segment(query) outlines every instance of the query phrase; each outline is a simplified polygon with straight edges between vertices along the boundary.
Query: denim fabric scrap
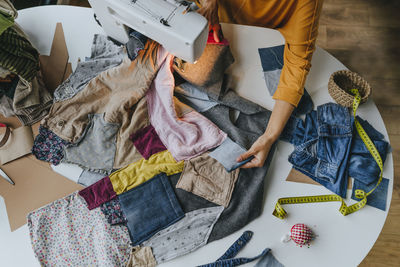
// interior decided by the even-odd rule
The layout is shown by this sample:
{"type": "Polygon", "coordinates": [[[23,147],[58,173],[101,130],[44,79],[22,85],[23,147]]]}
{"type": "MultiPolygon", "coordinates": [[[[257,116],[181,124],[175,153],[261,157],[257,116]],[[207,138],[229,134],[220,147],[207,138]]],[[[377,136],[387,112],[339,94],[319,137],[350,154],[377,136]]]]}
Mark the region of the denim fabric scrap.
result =
{"type": "Polygon", "coordinates": [[[249,258],[234,258],[240,251],[250,240],[253,234],[253,232],[249,231],[245,231],[240,238],[236,240],[226,252],[219,258],[215,261],[215,262],[198,266],[199,267],[216,267],[223,266],[230,267],[237,266],[251,262],[258,259],[259,258],[264,256],[270,252],[269,248],[265,249],[262,253],[255,257],[249,258]]]}
{"type": "Polygon", "coordinates": [[[148,240],[142,243],[143,246],[151,246],[158,265],[165,262],[192,252],[206,244],[212,229],[224,208],[220,206],[207,208],[196,210],[186,213],[184,218],[165,229],[160,231],[148,240]]]}
{"type": "Polygon", "coordinates": [[[105,122],[103,114],[88,114],[89,122],[84,133],[76,143],[66,146],[64,150],[64,157],[62,162],[76,164],[81,167],[88,170],[100,172],[106,174],[110,174],[113,168],[115,152],[116,152],[116,135],[119,129],[120,125],[116,123],[105,122]]]}
{"type": "Polygon", "coordinates": [[[95,183],[104,178],[104,174],[96,172],[85,170],[83,170],[78,179],[77,183],[82,185],[86,187],[90,186],[95,183]]]}
{"type": "MultiPolygon", "coordinates": [[[[389,180],[383,177],[381,182],[375,190],[368,196],[367,197],[367,205],[371,206],[384,211],[386,210],[387,197],[389,182],[389,180]]],[[[361,200],[355,197],[355,190],[360,189],[367,193],[374,188],[376,184],[375,183],[368,185],[364,183],[357,180],[354,180],[352,192],[352,196],[350,197],[354,200],[359,201],[361,200]]]]}
{"type": "Polygon", "coordinates": [[[100,206],[100,205],[113,199],[117,196],[113,188],[109,177],[107,176],[90,186],[85,188],[80,191],[79,190],[79,195],[83,197],[85,200],[90,211],[91,210],[100,206]]]}
{"type": "Polygon", "coordinates": [[[101,212],[100,209],[88,210],[82,198],[76,192],[51,203],[28,214],[27,218],[31,242],[34,253],[41,266],[102,266],[106,267],[125,266],[128,262],[131,249],[129,243],[129,234],[126,226],[120,225],[110,226],[101,212]]]}
{"type": "Polygon", "coordinates": [[[58,165],[64,157],[63,151],[65,146],[70,145],[71,143],[59,137],[54,133],[50,130],[40,125],[39,128],[39,134],[35,137],[34,144],[32,148],[32,153],[36,158],[40,160],[49,162],[54,165],[58,165]]]}
{"type": "MultiPolygon", "coordinates": [[[[281,73],[284,63],[284,45],[265,48],[258,48],[261,63],[267,88],[271,96],[273,96],[277,90],[280,79],[281,73]]],[[[304,93],[297,107],[293,112],[294,115],[306,114],[312,110],[314,105],[312,100],[306,89],[304,89],[304,93]]]]}
{"type": "Polygon", "coordinates": [[[117,195],[117,197],[100,205],[100,208],[102,212],[106,218],[109,224],[113,225],[120,224],[124,224],[128,221],[127,220],[121,208],[119,200],[117,195]]]}
{"type": "Polygon", "coordinates": [[[304,124],[297,126],[294,136],[293,142],[297,144],[288,159],[295,169],[303,173],[341,197],[346,197],[348,178],[348,166],[353,130],[353,119],[349,112],[346,108],[334,103],[328,103],[317,107],[317,111],[313,111],[307,114],[304,124]]]}
{"type": "Polygon", "coordinates": [[[157,153],[162,151],[167,150],[167,149],[162,142],[156,132],[153,126],[149,125],[149,126],[145,127],[130,135],[129,139],[133,142],[136,148],[140,153],[146,160],[150,158],[150,156],[157,153]]]}
{"type": "Polygon", "coordinates": [[[153,255],[152,250],[150,247],[142,247],[136,246],[132,248],[130,257],[128,263],[125,267],[154,267],[158,264],[157,263],[153,255]]]}
{"type": "Polygon", "coordinates": [[[128,220],[127,224],[133,245],[138,245],[145,241],[161,230],[166,228],[184,217],[184,213],[175,195],[167,176],[163,173],[161,173],[144,183],[120,195],[119,196],[120,204],[123,212],[128,220]]]}
{"type": "MultiPolygon", "coordinates": [[[[375,184],[378,180],[380,173],[380,169],[378,165],[365,145],[358,133],[356,129],[354,129],[351,151],[349,166],[349,176],[352,177],[356,180],[367,185],[375,184]]],[[[365,120],[357,116],[357,119],[360,123],[371,140],[374,144],[380,155],[384,164],[390,147],[389,143],[384,140],[384,136],[365,120]]]]}
{"type": "Polygon", "coordinates": [[[185,161],[183,170],[180,178],[176,186],[177,187],[202,197],[221,206],[227,207],[229,204],[236,181],[238,177],[239,170],[229,173],[225,170],[223,165],[216,160],[210,157],[208,153],[204,154],[186,161],[185,161]]]}
{"type": "Polygon", "coordinates": [[[91,57],[86,59],[84,62],[78,62],[76,69],[68,78],[67,80],[57,87],[54,93],[54,102],[64,101],[71,98],[86,87],[89,81],[95,77],[100,73],[110,68],[117,66],[122,63],[123,58],[125,54],[123,46],[119,46],[110,41],[105,35],[95,34],[92,45],[91,52],[91,57]]]}
{"type": "Polygon", "coordinates": [[[127,51],[128,57],[132,60],[133,60],[137,57],[140,50],[144,49],[144,47],[148,39],[147,37],[139,32],[133,30],[130,34],[129,40],[126,44],[125,46],[127,51]]]}

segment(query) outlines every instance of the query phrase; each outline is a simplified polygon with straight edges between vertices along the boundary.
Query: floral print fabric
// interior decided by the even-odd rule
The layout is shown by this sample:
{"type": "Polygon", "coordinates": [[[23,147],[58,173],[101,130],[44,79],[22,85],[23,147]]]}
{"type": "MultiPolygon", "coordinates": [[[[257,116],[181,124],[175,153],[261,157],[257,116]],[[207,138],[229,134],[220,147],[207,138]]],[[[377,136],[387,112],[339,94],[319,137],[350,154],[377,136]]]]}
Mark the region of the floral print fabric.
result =
{"type": "Polygon", "coordinates": [[[131,250],[129,234],[127,229],[124,225],[110,226],[106,220],[100,209],[88,210],[85,201],[75,192],[67,197],[57,200],[39,209],[28,214],[28,225],[31,241],[35,255],[42,266],[125,266],[128,262],[131,250]]]}
{"type": "Polygon", "coordinates": [[[50,130],[40,125],[39,129],[39,133],[34,140],[34,144],[32,148],[32,153],[36,158],[40,160],[49,162],[54,165],[58,165],[63,158],[63,153],[64,147],[71,144],[71,143],[61,138],[54,133],[50,130]]]}
{"type": "Polygon", "coordinates": [[[119,224],[123,224],[127,222],[127,220],[121,208],[120,203],[118,197],[115,198],[105,203],[103,203],[100,207],[100,208],[107,220],[109,224],[114,225],[119,224]]]}

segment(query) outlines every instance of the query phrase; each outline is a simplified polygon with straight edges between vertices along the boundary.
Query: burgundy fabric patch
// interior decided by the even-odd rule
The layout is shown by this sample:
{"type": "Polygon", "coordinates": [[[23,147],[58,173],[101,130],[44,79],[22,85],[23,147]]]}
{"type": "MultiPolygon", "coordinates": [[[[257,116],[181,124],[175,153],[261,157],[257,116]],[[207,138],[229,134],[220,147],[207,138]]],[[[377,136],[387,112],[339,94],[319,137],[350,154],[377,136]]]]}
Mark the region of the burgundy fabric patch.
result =
{"type": "Polygon", "coordinates": [[[130,135],[130,139],[134,144],[137,149],[143,157],[147,160],[150,156],[159,152],[167,150],[167,149],[161,141],[153,126],[149,125],[150,126],[145,127],[130,135]]]}
{"type": "Polygon", "coordinates": [[[83,197],[88,205],[88,209],[91,210],[95,208],[100,206],[102,204],[115,198],[116,197],[116,193],[113,188],[112,184],[109,177],[107,176],[95,183],[88,187],[80,191],[79,190],[79,195],[83,197]]]}

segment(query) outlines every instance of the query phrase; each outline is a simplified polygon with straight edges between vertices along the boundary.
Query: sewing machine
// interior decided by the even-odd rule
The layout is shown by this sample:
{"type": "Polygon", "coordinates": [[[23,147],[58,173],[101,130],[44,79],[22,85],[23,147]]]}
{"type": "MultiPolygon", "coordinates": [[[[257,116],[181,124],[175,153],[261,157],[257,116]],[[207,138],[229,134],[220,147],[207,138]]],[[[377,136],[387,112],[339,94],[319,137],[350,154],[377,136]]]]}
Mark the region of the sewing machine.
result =
{"type": "Polygon", "coordinates": [[[88,0],[107,35],[116,40],[122,43],[126,43],[129,38],[129,33],[131,29],[135,30],[141,33],[163,45],[170,53],[186,61],[193,63],[201,56],[207,41],[208,33],[208,21],[202,16],[196,12],[192,11],[194,3],[186,1],[170,0],[88,0]]]}

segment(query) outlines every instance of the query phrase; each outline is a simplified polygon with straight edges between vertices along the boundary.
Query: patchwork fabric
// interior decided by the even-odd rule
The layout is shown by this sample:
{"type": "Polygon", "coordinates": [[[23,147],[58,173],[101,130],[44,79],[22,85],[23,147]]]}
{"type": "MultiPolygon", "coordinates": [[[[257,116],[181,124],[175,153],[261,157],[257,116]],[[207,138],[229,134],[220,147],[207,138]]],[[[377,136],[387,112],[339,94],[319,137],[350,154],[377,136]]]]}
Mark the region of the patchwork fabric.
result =
{"type": "MultiPolygon", "coordinates": [[[[121,126],[117,134],[117,151],[115,157],[114,168],[120,168],[128,165],[135,151],[129,148],[135,147],[129,139],[131,133],[136,131],[133,116],[138,107],[138,103],[143,99],[158,69],[157,60],[158,43],[148,41],[144,50],[140,51],[138,56],[133,62],[126,56],[123,61],[119,66],[108,69],[102,72],[88,83],[85,88],[70,99],[54,103],[52,106],[48,116],[42,121],[42,125],[48,128],[65,140],[75,143],[79,140],[84,133],[88,122],[88,114],[104,114],[104,120],[108,123],[117,123],[121,126]],[[125,153],[131,157],[124,157],[125,153]]],[[[148,125],[140,125],[138,129],[148,125]]]]}
{"type": "Polygon", "coordinates": [[[148,246],[152,247],[153,253],[158,264],[168,261],[180,256],[190,253],[206,244],[212,229],[224,208],[218,205],[217,207],[206,208],[193,211],[185,214],[185,217],[179,221],[158,233],[148,240],[142,243],[143,246],[148,246]]]}
{"type": "Polygon", "coordinates": [[[164,173],[162,173],[157,175],[148,181],[118,196],[122,210],[128,220],[127,224],[133,245],[137,245],[148,239],[161,230],[171,225],[182,218],[184,214],[167,177],[164,173]]]}
{"type": "Polygon", "coordinates": [[[113,225],[120,224],[124,224],[128,221],[127,220],[121,208],[120,203],[118,197],[115,198],[100,205],[100,208],[107,220],[109,224],[113,225]]]}
{"type": "Polygon", "coordinates": [[[125,267],[155,267],[157,264],[150,247],[142,247],[136,246],[132,248],[130,257],[128,263],[125,267]]]}
{"type": "Polygon", "coordinates": [[[138,186],[158,174],[162,172],[171,175],[177,173],[182,172],[184,164],[184,161],[176,162],[169,151],[164,151],[153,155],[147,160],[143,159],[137,162],[132,163],[126,167],[115,172],[109,175],[110,180],[115,191],[118,195],[133,188],[138,186]]]}
{"type": "Polygon", "coordinates": [[[121,225],[114,226],[110,226],[101,212],[100,209],[88,210],[83,199],[76,192],[66,197],[58,200],[28,214],[28,225],[32,246],[36,257],[42,266],[125,266],[128,262],[131,249],[129,243],[129,234],[127,228],[121,225]]]}
{"type": "Polygon", "coordinates": [[[256,267],[284,267],[284,265],[279,262],[273,255],[271,251],[270,252],[264,255],[255,266],[256,267]]]}
{"type": "Polygon", "coordinates": [[[64,157],[63,162],[68,163],[76,164],[85,169],[93,171],[100,171],[105,174],[109,174],[113,169],[115,150],[116,152],[116,135],[119,129],[119,124],[105,122],[102,114],[89,114],[89,122],[85,131],[85,132],[77,143],[67,146],[64,150],[64,157]]]}
{"type": "Polygon", "coordinates": [[[65,146],[72,144],[67,141],[62,139],[50,130],[40,125],[39,128],[39,134],[35,137],[34,144],[32,148],[32,153],[36,158],[40,160],[49,162],[54,165],[58,165],[64,157],[63,151],[65,146]]]}
{"type": "Polygon", "coordinates": [[[177,187],[202,197],[221,206],[228,207],[234,187],[239,174],[239,170],[229,173],[224,168],[218,161],[210,157],[208,153],[186,161],[180,178],[176,186],[177,187]]]}
{"type": "Polygon", "coordinates": [[[105,70],[115,67],[122,63],[123,58],[125,54],[123,46],[119,46],[110,41],[105,35],[95,34],[93,40],[91,51],[91,56],[83,62],[78,62],[77,66],[74,72],[69,76],[67,80],[57,87],[54,93],[54,102],[64,101],[71,98],[86,87],[89,81],[105,70]]]}
{"type": "Polygon", "coordinates": [[[136,148],[141,154],[145,159],[149,159],[150,156],[157,153],[162,151],[167,150],[163,143],[161,141],[152,125],[150,125],[130,135],[130,139],[134,144],[136,148]]]}
{"type": "Polygon", "coordinates": [[[79,195],[83,197],[85,200],[90,211],[91,210],[100,206],[100,205],[113,199],[117,196],[113,188],[109,177],[104,177],[104,178],[95,183],[94,184],[79,191],[79,195]]]}
{"type": "MultiPolygon", "coordinates": [[[[191,158],[201,154],[217,146],[223,142],[226,137],[225,133],[221,131],[218,127],[196,111],[189,112],[178,118],[176,112],[173,98],[174,80],[170,67],[173,57],[172,55],[168,55],[159,70],[147,94],[148,109],[151,123],[154,127],[163,144],[165,145],[177,161],[191,158]]],[[[162,56],[168,53],[164,48],[160,47],[158,55],[162,56]]]]}

